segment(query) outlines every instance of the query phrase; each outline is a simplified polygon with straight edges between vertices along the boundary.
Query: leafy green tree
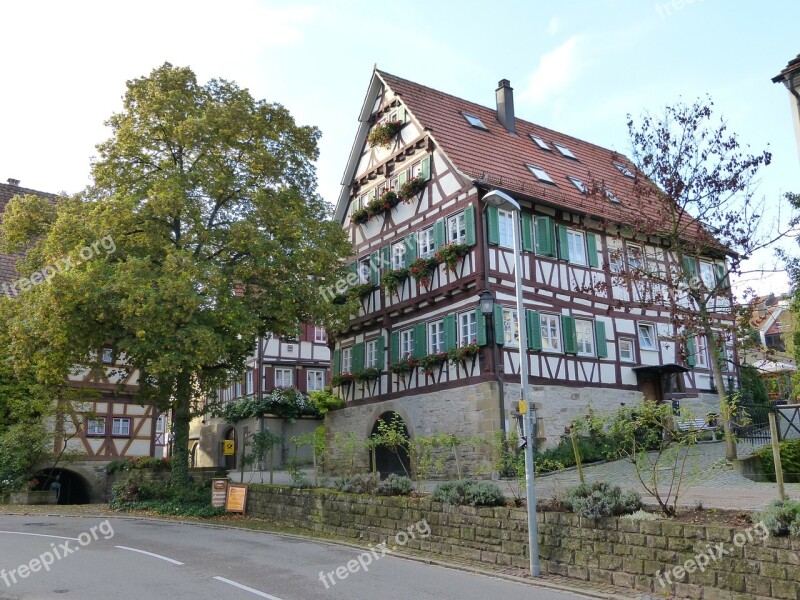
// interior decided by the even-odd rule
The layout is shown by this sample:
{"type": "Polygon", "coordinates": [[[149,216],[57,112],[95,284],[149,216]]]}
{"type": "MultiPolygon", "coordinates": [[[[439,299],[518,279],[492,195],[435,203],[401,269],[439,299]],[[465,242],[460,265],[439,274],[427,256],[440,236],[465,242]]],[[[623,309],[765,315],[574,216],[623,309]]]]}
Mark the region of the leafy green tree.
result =
{"type": "Polygon", "coordinates": [[[39,200],[21,198],[11,201],[1,229],[6,252],[32,246],[20,268],[25,276],[70,257],[71,266],[53,273],[46,285],[36,285],[16,299],[9,328],[13,357],[18,368],[32,367],[43,381],[62,381],[73,364],[98,365],[98,349],[111,344],[139,374],[139,398],[172,410],[174,441],[173,479],[188,482],[188,431],[190,419],[203,409],[197,399],[216,390],[239,371],[263,334],[292,335],[300,323],[315,322],[336,330],[353,307],[328,303],[319,288],[333,286],[345,271],[340,265],[352,250],[340,226],[329,219],[330,207],[316,194],[315,163],[320,132],[314,127],[299,126],[283,106],[257,99],[234,83],[219,79],[200,85],[191,69],[165,64],[145,76],[128,82],[122,109],[107,121],[113,135],[98,147],[99,155],[92,165],[92,185],[83,193],[46,208],[39,200]]]}

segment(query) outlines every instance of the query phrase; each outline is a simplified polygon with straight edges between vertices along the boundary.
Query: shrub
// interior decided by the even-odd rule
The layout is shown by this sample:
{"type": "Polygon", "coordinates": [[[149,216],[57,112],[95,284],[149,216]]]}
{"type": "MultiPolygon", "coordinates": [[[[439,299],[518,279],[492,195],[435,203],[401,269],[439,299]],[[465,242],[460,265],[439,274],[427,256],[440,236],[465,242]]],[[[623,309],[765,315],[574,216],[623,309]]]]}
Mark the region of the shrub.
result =
{"type": "Polygon", "coordinates": [[[375,474],[358,474],[347,477],[343,477],[336,480],[335,484],[335,488],[342,492],[361,494],[371,494],[375,492],[380,482],[379,477],[375,474]]]}
{"type": "Polygon", "coordinates": [[[784,501],[775,501],[766,509],[762,512],[754,515],[753,522],[763,522],[770,534],[778,536],[783,536],[787,535],[800,536],[800,501],[794,500],[788,500],[784,501]]]}
{"type": "MultiPolygon", "coordinates": [[[[793,439],[780,442],[780,446],[781,464],[786,482],[800,481],[800,439],[793,439]]],[[[757,452],[760,458],[763,472],[770,478],[770,481],[776,481],[774,458],[771,446],[766,446],[757,452]]]]}
{"type": "Polygon", "coordinates": [[[591,484],[581,484],[566,491],[565,502],[572,512],[593,520],[597,520],[603,517],[624,515],[633,513],[639,510],[642,506],[641,498],[637,492],[630,491],[623,494],[619,486],[613,486],[604,482],[595,482],[591,484]]]}
{"type": "Polygon", "coordinates": [[[537,458],[535,461],[535,468],[534,466],[535,475],[539,475],[541,474],[563,469],[566,468],[564,464],[558,461],[547,458],[537,458]]]}
{"type": "Polygon", "coordinates": [[[376,495],[391,496],[405,496],[410,494],[412,490],[412,482],[409,477],[392,473],[384,480],[379,483],[375,491],[376,495]]]}
{"type": "Polygon", "coordinates": [[[487,506],[500,506],[505,504],[505,498],[497,484],[487,481],[461,480],[460,481],[446,482],[438,485],[432,495],[431,500],[454,505],[487,506]]]}
{"type": "Polygon", "coordinates": [[[143,511],[166,515],[175,515],[207,518],[224,514],[224,510],[212,507],[210,503],[210,481],[186,486],[173,486],[170,482],[152,481],[146,481],[133,477],[128,482],[114,486],[110,506],[113,510],[124,511],[143,511]]]}

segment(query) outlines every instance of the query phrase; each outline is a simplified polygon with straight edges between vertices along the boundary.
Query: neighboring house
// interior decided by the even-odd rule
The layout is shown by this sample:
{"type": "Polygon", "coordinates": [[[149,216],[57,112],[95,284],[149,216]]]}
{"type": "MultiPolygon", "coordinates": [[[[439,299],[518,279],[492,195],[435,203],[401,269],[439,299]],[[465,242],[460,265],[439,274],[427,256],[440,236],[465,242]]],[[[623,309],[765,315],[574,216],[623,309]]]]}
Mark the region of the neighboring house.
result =
{"type": "MultiPolygon", "coordinates": [[[[69,385],[73,390],[86,391],[91,401],[64,401],[66,410],[58,423],[54,451],[59,452],[66,445],[66,449],[81,454],[81,460],[71,462],[61,470],[62,497],[68,502],[92,499],[103,500],[105,467],[109,461],[125,457],[142,456],[165,457],[166,417],[158,412],[154,406],[142,403],[134,397],[137,391],[137,372],[127,367],[113,347],[100,349],[103,368],[99,372],[78,366],[68,377],[69,385]],[[95,418],[85,418],[88,412],[95,418]]],[[[15,267],[18,256],[0,254],[0,287],[5,295],[13,298],[20,293],[19,286],[12,285],[19,277],[15,267]]],[[[7,184],[0,184],[0,214],[4,211],[8,202],[16,195],[36,195],[56,202],[58,196],[20,187],[18,180],[9,179],[7,184]]]]}
{"type": "MultiPolygon", "coordinates": [[[[660,400],[697,404],[700,413],[718,412],[705,341],[692,339],[688,348],[676,348],[675,330],[667,314],[656,309],[643,311],[631,300],[640,290],[613,286],[606,266],[617,254],[620,269],[649,257],[663,267],[671,260],[651,238],[624,239],[606,237],[600,221],[615,221],[632,190],[633,165],[611,151],[515,117],[511,84],[503,79],[496,90],[497,108],[488,108],[377,70],[373,74],[359,119],[356,140],[346,167],[335,216],[350,235],[356,254],[351,281],[356,281],[362,308],[335,342],[333,369],[338,391],[347,406],[326,416],[327,435],[352,431],[365,437],[374,431],[378,419],[399,414],[411,436],[446,432],[463,436],[488,435],[508,429],[520,390],[518,328],[527,326],[531,392],[538,407],[538,439],[546,445],[556,444],[570,420],[592,408],[612,409],[647,396],[660,400]],[[525,315],[517,315],[513,274],[512,214],[482,202],[483,195],[495,188],[511,195],[521,204],[525,315]],[[412,276],[402,280],[403,269],[426,269],[419,259],[442,253],[465,253],[450,269],[438,265],[418,282],[412,276]],[[436,354],[469,345],[462,362],[437,364],[436,354]],[[483,315],[478,298],[488,289],[497,302],[491,314],[483,315]],[[583,192],[593,179],[605,183],[606,193],[601,200],[583,192]],[[411,180],[422,189],[399,202],[385,190],[407,191],[411,180]],[[613,302],[594,290],[604,280],[613,291],[613,302]],[[428,368],[409,366],[407,357],[426,362],[428,368]],[[370,287],[393,277],[397,285],[370,287]]],[[[703,277],[726,277],[723,257],[700,261],[693,269],[703,277]]],[[[727,346],[726,382],[736,381],[734,347],[727,346]]]]}
{"type": "Polygon", "coordinates": [[[774,400],[785,400],[794,398],[792,375],[797,371],[795,358],[790,345],[793,340],[795,324],[795,316],[791,309],[791,298],[787,295],[777,297],[773,294],[754,299],[752,314],[750,321],[751,327],[758,332],[760,347],[747,349],[744,359],[745,363],[756,368],[760,376],[765,382],[770,398],[774,400]]]}
{"type": "Polygon", "coordinates": [[[779,74],[772,78],[772,83],[782,82],[788,90],[792,117],[798,148],[798,152],[800,156],[800,53],[798,56],[789,61],[787,65],[779,74]]]}
{"type": "MultiPolygon", "coordinates": [[[[233,402],[248,396],[260,397],[278,388],[294,388],[303,394],[322,390],[330,384],[330,353],[327,334],[324,328],[310,325],[299,325],[297,335],[292,339],[269,336],[259,339],[256,349],[247,362],[246,370],[240,380],[219,391],[216,400],[221,403],[233,402]]],[[[238,468],[241,449],[240,441],[251,433],[267,428],[286,437],[280,453],[284,455],[291,436],[309,432],[321,423],[315,418],[303,418],[290,425],[275,417],[268,416],[263,419],[250,419],[235,424],[227,423],[223,419],[206,416],[192,421],[190,435],[190,453],[193,467],[222,467],[230,469],[238,468]],[[223,440],[234,440],[236,454],[227,456],[223,454],[223,440]]],[[[281,464],[283,456],[277,455],[276,465],[281,464]]]]}

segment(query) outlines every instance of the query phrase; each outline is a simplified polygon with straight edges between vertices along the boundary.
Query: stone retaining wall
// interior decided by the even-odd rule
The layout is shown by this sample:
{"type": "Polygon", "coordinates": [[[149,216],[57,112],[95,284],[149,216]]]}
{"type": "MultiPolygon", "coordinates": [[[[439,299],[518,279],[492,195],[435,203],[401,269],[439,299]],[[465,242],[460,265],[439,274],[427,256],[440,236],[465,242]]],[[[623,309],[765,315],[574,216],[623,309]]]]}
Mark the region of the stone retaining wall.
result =
{"type": "MultiPolygon", "coordinates": [[[[666,595],[707,600],[765,600],[769,598],[800,600],[800,538],[768,538],[762,541],[757,534],[738,547],[744,529],[719,526],[684,525],[667,521],[642,521],[608,518],[595,523],[572,514],[547,512],[538,515],[542,572],[666,595]],[[729,553],[678,580],[672,571],[710,548],[725,548],[729,553]],[[670,584],[664,574],[669,572],[670,584]]],[[[467,559],[494,565],[527,568],[527,519],[525,509],[454,507],[424,499],[362,496],[325,490],[304,490],[267,486],[250,486],[247,514],[318,533],[370,542],[383,542],[425,519],[430,527],[430,536],[409,539],[407,547],[437,558],[467,559]]]]}

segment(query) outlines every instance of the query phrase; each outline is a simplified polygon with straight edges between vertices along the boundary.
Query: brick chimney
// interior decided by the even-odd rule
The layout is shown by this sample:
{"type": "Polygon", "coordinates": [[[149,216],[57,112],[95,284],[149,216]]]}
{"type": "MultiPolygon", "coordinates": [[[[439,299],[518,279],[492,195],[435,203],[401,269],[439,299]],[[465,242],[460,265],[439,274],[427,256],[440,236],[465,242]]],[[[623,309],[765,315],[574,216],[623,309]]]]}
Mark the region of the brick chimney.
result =
{"type": "Polygon", "coordinates": [[[7,180],[7,184],[13,186],[19,186],[20,180],[11,178],[8,178],[7,180]]]}
{"type": "Polygon", "coordinates": [[[496,93],[497,115],[498,121],[504,126],[506,130],[513,134],[516,134],[515,125],[515,117],[513,95],[513,88],[511,88],[509,80],[505,79],[499,81],[496,93]]]}

